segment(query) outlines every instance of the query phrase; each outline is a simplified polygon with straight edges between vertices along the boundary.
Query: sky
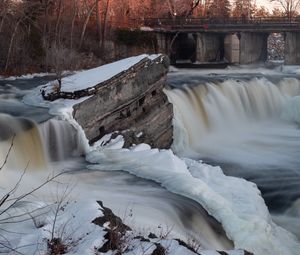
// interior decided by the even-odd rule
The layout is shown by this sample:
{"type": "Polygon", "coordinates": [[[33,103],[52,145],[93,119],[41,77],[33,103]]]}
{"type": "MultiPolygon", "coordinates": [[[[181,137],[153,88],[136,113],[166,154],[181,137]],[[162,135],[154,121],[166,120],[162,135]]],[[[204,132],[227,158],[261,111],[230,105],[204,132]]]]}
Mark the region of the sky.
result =
{"type": "Polygon", "coordinates": [[[256,4],[259,6],[264,6],[271,10],[276,6],[279,6],[276,4],[272,3],[271,4],[269,0],[256,0],[256,4]]]}
{"type": "MultiPolygon", "coordinates": [[[[278,3],[271,3],[270,0],[253,0],[253,2],[255,2],[257,6],[262,6],[266,7],[270,12],[271,10],[272,12],[273,8],[278,7],[280,7],[278,3]]],[[[232,3],[233,0],[231,0],[232,3]]]]}

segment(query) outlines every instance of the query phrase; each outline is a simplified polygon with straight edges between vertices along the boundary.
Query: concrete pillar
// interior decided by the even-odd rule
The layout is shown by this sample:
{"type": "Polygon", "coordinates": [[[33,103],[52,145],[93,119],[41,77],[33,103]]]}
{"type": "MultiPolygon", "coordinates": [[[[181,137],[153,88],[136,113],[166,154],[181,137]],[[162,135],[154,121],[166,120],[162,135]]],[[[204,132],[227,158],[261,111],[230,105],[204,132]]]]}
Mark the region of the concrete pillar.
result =
{"type": "Polygon", "coordinates": [[[162,53],[164,54],[169,55],[170,38],[170,36],[166,33],[156,33],[157,43],[157,53],[162,53]]]}
{"type": "Polygon", "coordinates": [[[267,44],[268,34],[266,33],[260,33],[242,32],[240,35],[240,64],[250,64],[254,63],[265,62],[267,59],[268,52],[267,48],[267,44]]]}
{"type": "Polygon", "coordinates": [[[228,61],[230,63],[239,63],[240,44],[240,42],[238,36],[235,34],[229,34],[225,36],[224,43],[224,60],[228,61]]]}
{"type": "Polygon", "coordinates": [[[223,36],[222,34],[212,33],[197,33],[196,48],[196,61],[201,62],[211,62],[223,60],[224,54],[223,50],[221,49],[224,47],[223,40],[223,36]]]}
{"type": "Polygon", "coordinates": [[[294,32],[287,32],[285,38],[285,64],[290,65],[299,65],[300,63],[300,33],[294,32]]]}

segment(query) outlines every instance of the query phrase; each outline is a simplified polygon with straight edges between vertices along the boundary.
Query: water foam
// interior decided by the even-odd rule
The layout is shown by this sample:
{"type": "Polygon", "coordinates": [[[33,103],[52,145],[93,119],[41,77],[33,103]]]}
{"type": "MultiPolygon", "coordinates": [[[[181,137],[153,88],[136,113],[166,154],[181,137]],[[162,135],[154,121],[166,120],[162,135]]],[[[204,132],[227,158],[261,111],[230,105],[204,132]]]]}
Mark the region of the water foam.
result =
{"type": "Polygon", "coordinates": [[[276,85],[264,78],[256,78],[249,81],[228,80],[221,83],[207,83],[192,87],[185,87],[181,89],[166,90],[169,100],[174,104],[174,130],[175,134],[173,148],[175,152],[181,156],[199,158],[213,158],[221,162],[236,162],[240,164],[261,167],[261,165],[291,167],[300,165],[297,155],[300,153],[298,143],[300,136],[300,132],[292,122],[281,121],[280,115],[285,104],[300,93],[300,82],[294,78],[286,79],[276,85]],[[285,144],[285,150],[282,149],[285,144]]]}

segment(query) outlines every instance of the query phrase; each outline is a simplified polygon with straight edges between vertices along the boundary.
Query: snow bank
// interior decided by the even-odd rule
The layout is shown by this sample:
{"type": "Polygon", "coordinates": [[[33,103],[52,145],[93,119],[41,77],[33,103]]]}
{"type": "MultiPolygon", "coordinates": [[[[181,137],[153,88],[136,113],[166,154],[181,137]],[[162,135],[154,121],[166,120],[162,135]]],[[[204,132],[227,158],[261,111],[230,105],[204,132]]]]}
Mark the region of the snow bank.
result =
{"type": "Polygon", "coordinates": [[[190,198],[198,202],[214,217],[222,224],[227,234],[234,242],[236,249],[244,249],[252,251],[257,255],[269,255],[273,254],[284,255],[296,255],[300,249],[300,245],[294,236],[288,232],[274,224],[271,219],[267,208],[256,185],[239,178],[225,176],[219,167],[213,167],[202,163],[187,159],[180,159],[170,150],[165,150],[151,149],[148,145],[142,144],[129,149],[100,149],[92,151],[86,155],[86,160],[94,164],[88,167],[94,170],[123,170],[140,177],[156,181],[166,188],[170,191],[190,198]]]}
{"type": "Polygon", "coordinates": [[[1,79],[8,81],[12,81],[20,79],[24,80],[31,79],[39,77],[52,76],[56,74],[52,73],[34,73],[32,74],[25,74],[20,76],[16,76],[4,77],[0,76],[0,80],[1,79]]]}
{"type": "MultiPolygon", "coordinates": [[[[127,70],[144,59],[148,58],[152,60],[160,56],[158,55],[148,55],[145,54],[141,55],[124,59],[108,64],[84,71],[74,74],[75,75],[68,76],[62,79],[62,83],[61,90],[63,92],[73,92],[78,90],[82,90],[90,88],[98,84],[110,79],[115,76],[122,72],[127,70]]],[[[51,82],[46,85],[52,85],[51,82]]]]}
{"type": "MultiPolygon", "coordinates": [[[[86,160],[93,164],[88,167],[95,170],[123,170],[140,177],[156,181],[172,192],[191,198],[199,203],[215,218],[221,222],[227,234],[234,242],[236,249],[246,249],[252,251],[257,255],[297,255],[300,249],[300,245],[294,236],[272,222],[267,208],[256,185],[239,178],[225,176],[219,167],[214,167],[188,159],[181,159],[174,155],[171,150],[165,150],[151,149],[150,146],[144,144],[136,146],[129,150],[119,148],[123,141],[119,138],[111,144],[113,149],[101,148],[100,144],[93,148],[89,147],[81,128],[72,117],[72,106],[79,102],[75,100],[57,100],[53,102],[45,102],[41,96],[40,87],[24,99],[26,103],[49,108],[51,113],[56,114],[67,120],[76,127],[86,144],[86,160]]],[[[141,55],[80,73],[63,79],[62,91],[71,91],[88,88],[105,80],[129,68],[146,57],[153,58],[153,56],[141,55]],[[89,77],[88,82],[85,77],[89,77]]]]}
{"type": "MultiPolygon", "coordinates": [[[[134,65],[146,58],[153,60],[159,57],[161,55],[148,55],[144,54],[137,56],[128,58],[109,64],[85,71],[79,72],[71,76],[66,77],[62,79],[62,86],[61,91],[68,92],[85,89],[105,81],[122,72],[129,69],[134,65]]],[[[77,130],[80,136],[82,141],[81,141],[85,149],[85,151],[89,151],[89,145],[84,132],[81,126],[77,123],[73,117],[73,106],[82,102],[86,100],[92,96],[83,97],[75,100],[71,99],[58,99],[54,101],[47,101],[43,99],[42,94],[43,89],[47,92],[52,91],[53,82],[49,82],[36,88],[29,93],[23,98],[23,102],[26,104],[40,107],[49,108],[49,113],[53,115],[58,116],[62,119],[70,122],[73,127],[77,130]]]]}
{"type": "MultiPolygon", "coordinates": [[[[250,74],[257,75],[275,76],[282,75],[299,75],[300,73],[300,67],[299,65],[293,66],[281,65],[277,66],[274,68],[267,68],[267,66],[263,65],[237,65],[239,66],[232,65],[234,66],[229,66],[224,69],[188,69],[182,68],[178,69],[175,75],[180,75],[190,73],[188,74],[207,75],[216,75],[214,76],[221,75],[252,75],[250,74]]],[[[172,72],[177,70],[172,68],[172,72]]]]}
{"type": "MultiPolygon", "coordinates": [[[[144,54],[137,56],[128,58],[92,69],[80,72],[62,79],[62,84],[61,91],[66,92],[72,92],[77,90],[81,90],[89,88],[107,80],[126,70],[130,69],[134,65],[146,58],[153,60],[161,55],[148,55],[144,54]]],[[[59,99],[52,102],[44,100],[42,96],[42,90],[45,90],[47,92],[52,90],[53,82],[49,82],[36,88],[30,93],[24,97],[23,101],[27,104],[40,107],[45,107],[50,109],[50,114],[62,116],[66,115],[65,113],[68,112],[67,115],[73,111],[72,107],[77,104],[89,98],[90,97],[84,97],[76,100],[70,99],[59,99]]]]}

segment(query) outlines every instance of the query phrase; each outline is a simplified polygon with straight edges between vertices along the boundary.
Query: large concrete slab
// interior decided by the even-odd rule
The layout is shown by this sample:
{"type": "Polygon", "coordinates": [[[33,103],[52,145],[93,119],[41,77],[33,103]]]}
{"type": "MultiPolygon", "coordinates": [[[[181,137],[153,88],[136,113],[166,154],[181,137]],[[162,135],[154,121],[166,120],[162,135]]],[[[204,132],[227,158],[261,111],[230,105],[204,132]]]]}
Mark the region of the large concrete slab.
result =
{"type": "Polygon", "coordinates": [[[244,33],[240,33],[240,64],[251,64],[265,62],[267,59],[268,50],[267,49],[267,44],[268,34],[266,33],[254,33],[242,32],[244,33]]]}
{"type": "Polygon", "coordinates": [[[285,64],[290,65],[299,65],[300,63],[300,32],[296,33],[297,32],[288,32],[286,33],[285,42],[285,64]]]}

